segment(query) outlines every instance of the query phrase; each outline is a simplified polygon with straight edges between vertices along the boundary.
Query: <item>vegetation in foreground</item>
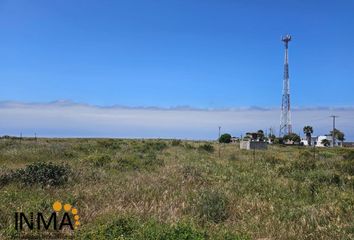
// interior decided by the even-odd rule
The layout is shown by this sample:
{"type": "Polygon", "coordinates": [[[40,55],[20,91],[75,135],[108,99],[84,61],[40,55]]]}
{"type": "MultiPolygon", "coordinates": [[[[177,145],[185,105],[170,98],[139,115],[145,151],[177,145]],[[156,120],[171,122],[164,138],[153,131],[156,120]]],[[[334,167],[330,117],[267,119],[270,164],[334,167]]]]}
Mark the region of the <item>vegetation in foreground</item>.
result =
{"type": "Polygon", "coordinates": [[[0,239],[18,238],[18,233],[14,227],[14,211],[50,211],[51,205],[56,200],[73,203],[79,210],[81,227],[71,233],[71,237],[79,239],[259,239],[354,239],[354,151],[348,149],[308,148],[272,146],[267,151],[257,151],[254,156],[252,151],[240,150],[237,145],[173,140],[74,139],[9,139],[0,139],[0,239]],[[221,146],[220,157],[217,150],[221,146]]]}

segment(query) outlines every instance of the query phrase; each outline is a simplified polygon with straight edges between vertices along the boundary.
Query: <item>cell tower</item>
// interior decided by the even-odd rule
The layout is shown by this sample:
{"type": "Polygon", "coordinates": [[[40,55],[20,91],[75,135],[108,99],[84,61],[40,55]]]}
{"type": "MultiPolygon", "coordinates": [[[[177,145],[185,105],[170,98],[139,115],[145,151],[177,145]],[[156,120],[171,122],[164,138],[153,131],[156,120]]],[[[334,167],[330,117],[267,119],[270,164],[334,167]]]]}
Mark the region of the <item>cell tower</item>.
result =
{"type": "Polygon", "coordinates": [[[284,70],[283,86],[282,97],[281,118],[280,121],[280,130],[279,134],[281,137],[290,133],[292,133],[291,117],[290,106],[290,93],[289,76],[288,55],[288,44],[291,40],[291,37],[288,33],[287,35],[281,38],[281,39],[284,43],[285,47],[285,51],[284,70]]]}

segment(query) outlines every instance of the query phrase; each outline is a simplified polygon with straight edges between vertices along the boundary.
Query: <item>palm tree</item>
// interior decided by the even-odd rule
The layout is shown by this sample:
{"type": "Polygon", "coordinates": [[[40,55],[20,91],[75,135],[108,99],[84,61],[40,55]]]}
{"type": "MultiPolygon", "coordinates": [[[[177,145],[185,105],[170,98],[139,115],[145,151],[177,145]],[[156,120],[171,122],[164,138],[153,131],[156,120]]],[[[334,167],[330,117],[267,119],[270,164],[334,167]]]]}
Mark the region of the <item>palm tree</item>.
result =
{"type": "Polygon", "coordinates": [[[264,134],[263,130],[258,130],[257,133],[257,139],[260,141],[264,141],[264,134]]]}
{"type": "Polygon", "coordinates": [[[345,139],[345,137],[344,133],[338,130],[339,132],[337,134],[337,138],[340,142],[341,141],[343,147],[343,143],[345,139]]]}
{"type": "MultiPolygon", "coordinates": [[[[339,142],[340,140],[343,146],[343,141],[345,140],[345,136],[344,133],[339,130],[335,128],[334,131],[335,138],[339,140],[339,142]]],[[[330,131],[330,135],[333,136],[332,133],[333,135],[333,131],[330,131]]]]}
{"type": "Polygon", "coordinates": [[[303,130],[303,131],[306,136],[307,140],[309,146],[311,146],[311,136],[313,132],[313,128],[312,126],[308,126],[308,125],[304,127],[303,130]]]}

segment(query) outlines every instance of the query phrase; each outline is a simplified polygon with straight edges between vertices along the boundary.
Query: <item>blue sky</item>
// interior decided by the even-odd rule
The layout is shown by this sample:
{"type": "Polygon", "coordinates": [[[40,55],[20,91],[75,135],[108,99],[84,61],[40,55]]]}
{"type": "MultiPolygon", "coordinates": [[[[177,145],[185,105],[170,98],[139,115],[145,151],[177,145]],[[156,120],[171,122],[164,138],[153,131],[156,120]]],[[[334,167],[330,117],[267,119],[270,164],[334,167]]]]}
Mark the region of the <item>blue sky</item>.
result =
{"type": "Polygon", "coordinates": [[[223,126],[223,130],[237,136],[247,131],[272,128],[278,130],[279,125],[284,51],[280,36],[289,32],[294,37],[289,49],[291,101],[293,108],[293,128],[296,133],[301,133],[302,126],[309,124],[314,126],[316,135],[328,133],[332,126],[329,115],[339,115],[338,128],[344,130],[348,139],[354,139],[352,123],[354,119],[354,1],[301,0],[213,0],[145,0],[114,1],[24,0],[0,0],[0,123],[0,134],[23,135],[60,136],[172,137],[202,139],[215,139],[218,126],[223,126]],[[157,109],[149,111],[145,108],[151,106],[157,109]],[[110,108],[106,106],[126,106],[110,108]]]}
{"type": "Polygon", "coordinates": [[[153,106],[159,107],[188,106],[206,108],[240,107],[245,106],[278,107],[281,101],[283,50],[280,35],[289,32],[294,36],[290,46],[290,70],[292,101],[293,106],[354,106],[353,90],[354,86],[354,2],[350,0],[334,1],[265,1],[197,0],[101,1],[36,1],[0,0],[0,75],[1,101],[13,100],[27,102],[47,102],[63,99],[96,105],[153,106]]]}

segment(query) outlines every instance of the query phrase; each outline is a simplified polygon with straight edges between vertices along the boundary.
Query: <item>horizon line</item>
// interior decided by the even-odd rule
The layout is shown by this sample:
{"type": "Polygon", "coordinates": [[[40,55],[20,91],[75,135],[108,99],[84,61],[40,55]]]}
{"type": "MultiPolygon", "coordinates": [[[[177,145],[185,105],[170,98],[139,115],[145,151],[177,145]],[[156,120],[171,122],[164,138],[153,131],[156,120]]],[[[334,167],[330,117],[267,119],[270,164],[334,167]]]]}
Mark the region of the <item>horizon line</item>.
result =
{"type": "MultiPolygon", "coordinates": [[[[23,105],[24,106],[51,106],[49,105],[65,107],[74,106],[78,106],[102,109],[126,109],[157,110],[162,110],[166,111],[171,110],[181,110],[204,111],[233,111],[252,110],[265,111],[272,110],[281,109],[281,106],[270,106],[268,107],[252,105],[248,106],[241,106],[219,107],[198,107],[187,105],[179,105],[167,107],[157,106],[149,106],[139,105],[133,106],[117,104],[109,105],[103,105],[95,104],[80,102],[75,101],[66,99],[58,99],[60,100],[46,101],[29,101],[7,100],[0,100],[0,107],[14,107],[23,105]]],[[[304,110],[354,110],[354,105],[338,106],[309,105],[307,106],[296,106],[291,109],[291,111],[304,110]]]]}

